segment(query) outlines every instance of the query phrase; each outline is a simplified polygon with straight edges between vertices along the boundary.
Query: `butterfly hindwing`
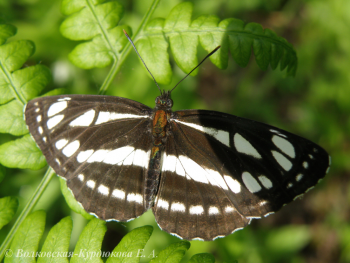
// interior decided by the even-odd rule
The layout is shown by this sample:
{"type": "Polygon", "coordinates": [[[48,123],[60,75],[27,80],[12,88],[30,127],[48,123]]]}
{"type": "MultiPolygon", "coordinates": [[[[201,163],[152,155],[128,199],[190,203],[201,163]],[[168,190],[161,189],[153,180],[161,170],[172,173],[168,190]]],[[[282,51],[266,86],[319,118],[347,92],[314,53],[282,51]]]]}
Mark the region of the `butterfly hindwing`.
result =
{"type": "Polygon", "coordinates": [[[173,135],[169,136],[163,160],[161,181],[158,194],[153,209],[157,223],[164,230],[172,234],[189,240],[194,239],[198,239],[211,240],[216,237],[225,236],[231,233],[236,229],[240,229],[249,224],[250,219],[245,218],[236,210],[229,197],[224,188],[224,182],[213,166],[208,163],[203,163],[200,161],[207,161],[206,156],[192,147],[194,145],[188,145],[184,135],[175,125],[172,130],[173,135]]]}
{"type": "Polygon", "coordinates": [[[111,219],[125,221],[136,217],[144,213],[143,196],[143,182],[147,171],[149,156],[149,146],[153,141],[150,133],[149,120],[152,109],[137,102],[122,98],[107,96],[91,96],[71,95],[40,98],[30,101],[26,107],[26,121],[32,135],[45,156],[49,165],[54,169],[56,173],[67,180],[67,185],[72,191],[76,198],[88,212],[96,214],[101,219],[111,219]]]}

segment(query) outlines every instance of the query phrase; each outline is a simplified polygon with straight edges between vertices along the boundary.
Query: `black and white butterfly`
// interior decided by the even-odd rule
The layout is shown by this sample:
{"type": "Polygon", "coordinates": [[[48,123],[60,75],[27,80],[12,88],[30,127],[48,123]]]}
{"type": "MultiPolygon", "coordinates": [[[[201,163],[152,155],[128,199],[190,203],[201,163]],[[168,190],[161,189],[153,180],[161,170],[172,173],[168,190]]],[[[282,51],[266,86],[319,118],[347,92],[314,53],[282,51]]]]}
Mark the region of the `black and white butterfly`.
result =
{"type": "Polygon", "coordinates": [[[119,97],[84,95],[67,95],[37,98],[28,103],[25,110],[25,118],[31,134],[46,158],[48,163],[56,173],[66,179],[68,187],[86,211],[103,220],[128,221],[141,215],[148,209],[152,209],[158,224],[163,230],[184,239],[212,240],[216,238],[225,236],[248,225],[253,218],[260,218],[273,213],[311,188],[329,171],[330,157],[324,149],[308,140],[269,125],[219,112],[202,110],[190,110],[172,111],[171,91],[163,91],[156,99],[156,107],[152,109],[138,102],[119,97]]]}

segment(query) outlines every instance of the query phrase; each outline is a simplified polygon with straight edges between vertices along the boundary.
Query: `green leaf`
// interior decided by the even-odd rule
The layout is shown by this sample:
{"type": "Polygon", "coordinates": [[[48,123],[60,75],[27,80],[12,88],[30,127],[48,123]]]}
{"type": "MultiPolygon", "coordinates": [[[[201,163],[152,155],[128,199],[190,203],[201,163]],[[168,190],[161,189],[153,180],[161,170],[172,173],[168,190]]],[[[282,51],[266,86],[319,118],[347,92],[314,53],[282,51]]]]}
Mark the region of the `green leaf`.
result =
{"type": "Polygon", "coordinates": [[[168,49],[169,45],[162,33],[163,23],[164,25],[164,19],[158,18],[160,19],[155,19],[150,22],[145,30],[146,33],[151,35],[140,38],[135,44],[137,48],[143,59],[155,78],[159,83],[170,83],[172,76],[172,70],[169,62],[169,58],[168,49]]]}
{"type": "Polygon", "coordinates": [[[160,252],[157,257],[152,259],[149,263],[177,263],[181,261],[181,260],[184,256],[186,252],[189,248],[190,247],[190,243],[186,241],[176,243],[172,244],[168,247],[160,252]]]}
{"type": "Polygon", "coordinates": [[[67,186],[66,181],[65,179],[60,177],[59,180],[60,180],[61,190],[64,197],[69,207],[75,212],[82,215],[85,218],[89,220],[95,218],[94,216],[86,212],[80,203],[77,202],[72,192],[67,186]]]}
{"type": "Polygon", "coordinates": [[[228,59],[228,44],[225,40],[224,35],[217,29],[220,29],[219,25],[220,21],[218,17],[212,15],[208,16],[209,15],[203,15],[194,20],[191,25],[191,28],[204,31],[203,33],[199,35],[200,45],[205,48],[205,50],[209,53],[216,47],[221,45],[220,49],[210,57],[210,59],[214,65],[221,69],[226,69],[228,62],[227,57],[228,59]]]}
{"type": "Polygon", "coordinates": [[[105,221],[100,220],[95,218],[90,221],[84,229],[80,236],[75,248],[73,256],[70,261],[71,263],[84,262],[92,262],[90,263],[96,262],[103,263],[102,259],[100,258],[101,254],[100,254],[102,242],[104,235],[106,231],[105,221]]]}
{"type": "Polygon", "coordinates": [[[0,163],[5,166],[11,168],[18,168],[25,169],[27,168],[36,170],[42,168],[46,165],[46,161],[42,153],[33,140],[29,134],[27,134],[21,138],[5,143],[0,146],[0,163]]]}
{"type": "MultiPolygon", "coordinates": [[[[168,35],[171,49],[172,53],[177,64],[182,70],[186,73],[190,72],[198,63],[196,55],[197,48],[198,42],[198,38],[197,34],[193,34],[190,29],[191,18],[193,6],[193,4],[189,2],[185,2],[176,6],[176,7],[172,9],[169,15],[165,20],[163,29],[165,34],[168,35]]],[[[196,72],[193,72],[192,75],[196,75],[196,72]]]]}
{"type": "Polygon", "coordinates": [[[35,256],[38,249],[39,243],[45,228],[45,223],[46,215],[44,211],[36,211],[29,215],[21,225],[17,231],[14,237],[10,248],[12,252],[12,257],[5,257],[5,263],[10,262],[35,262],[35,256]]]}
{"type": "Polygon", "coordinates": [[[187,262],[190,263],[214,263],[215,261],[215,259],[213,255],[208,253],[200,253],[202,254],[197,254],[191,257],[191,259],[187,262]]]}
{"type": "MultiPolygon", "coordinates": [[[[77,66],[86,69],[97,67],[99,68],[108,66],[109,64],[113,62],[113,57],[110,53],[110,49],[105,43],[104,38],[100,35],[95,37],[92,41],[81,44],[76,47],[69,55],[69,59],[77,66]]],[[[115,51],[118,52],[125,46],[128,41],[123,32],[123,29],[127,31],[131,35],[131,28],[127,26],[119,26],[112,29],[108,30],[109,39],[111,46],[113,46],[115,51]]]]}
{"type": "Polygon", "coordinates": [[[93,2],[75,0],[77,1],[62,1],[62,10],[66,15],[71,15],[62,22],[60,29],[62,35],[73,40],[93,40],[79,45],[69,54],[70,60],[77,66],[86,69],[97,67],[104,67],[108,65],[114,60],[116,61],[120,51],[126,45],[127,40],[122,31],[123,28],[131,34],[131,29],[127,26],[117,26],[124,13],[123,8],[117,1],[112,1],[101,3],[104,1],[94,1],[93,2]]]}
{"type": "Polygon", "coordinates": [[[15,214],[17,210],[18,206],[18,199],[15,197],[8,196],[0,199],[0,229],[5,225],[9,223],[15,214]]]}
{"type": "Polygon", "coordinates": [[[291,44],[268,29],[263,29],[261,25],[254,23],[250,23],[246,24],[240,20],[232,18],[225,19],[221,21],[218,17],[211,15],[204,15],[200,16],[191,22],[192,7],[192,3],[185,2],[179,4],[173,8],[165,20],[160,18],[150,21],[142,33],[135,37],[135,43],[141,55],[158,82],[165,84],[169,83],[171,74],[168,70],[169,58],[166,54],[169,40],[171,52],[178,66],[186,73],[190,72],[198,63],[196,55],[198,43],[198,39],[202,47],[209,53],[220,45],[221,47],[217,52],[210,57],[211,61],[218,67],[222,69],[227,68],[229,52],[230,51],[234,59],[240,66],[245,67],[249,61],[253,50],[257,64],[264,70],[270,65],[273,70],[280,64],[281,71],[287,67],[287,75],[295,75],[297,64],[297,56],[291,44]],[[157,73],[159,67],[162,73],[157,73]]]}
{"type": "Polygon", "coordinates": [[[1,118],[0,127],[0,133],[10,133],[10,134],[19,136],[28,133],[28,128],[27,130],[26,124],[23,118],[23,106],[20,102],[16,100],[12,100],[12,101],[4,105],[0,106],[0,115],[2,119],[1,118]]]}
{"type": "Polygon", "coordinates": [[[3,23],[3,21],[0,21],[0,45],[4,44],[8,38],[14,35],[15,35],[17,30],[15,26],[8,24],[3,23]]]}
{"type": "Polygon", "coordinates": [[[106,262],[107,263],[117,263],[122,262],[135,263],[139,262],[144,248],[151,235],[153,230],[153,226],[143,226],[133,230],[125,236],[123,238],[113,251],[106,262]]]}
{"type": "MultiPolygon", "coordinates": [[[[22,66],[27,60],[35,51],[35,46],[33,42],[28,40],[17,40],[19,41],[14,41],[0,46],[0,59],[1,65],[3,68],[4,72],[11,72],[16,70],[22,67],[22,66]]],[[[2,77],[4,77],[4,75],[0,75],[2,77]]]]}
{"type": "Polygon", "coordinates": [[[50,71],[46,66],[42,65],[33,66],[18,70],[9,75],[6,81],[5,76],[0,74],[0,91],[3,95],[0,100],[0,104],[3,104],[15,98],[11,90],[11,86],[15,89],[21,92],[26,100],[29,100],[39,95],[40,93],[49,82],[51,79],[51,75],[50,71]]]}
{"type": "Polygon", "coordinates": [[[52,263],[60,263],[69,262],[67,257],[57,256],[58,255],[63,255],[68,252],[69,245],[72,228],[72,221],[71,217],[65,217],[58,223],[53,227],[52,227],[47,236],[40,253],[42,256],[39,257],[37,261],[39,263],[51,262],[52,263]]]}
{"type": "Polygon", "coordinates": [[[12,74],[13,78],[15,87],[20,89],[26,100],[32,99],[38,96],[51,80],[51,72],[46,66],[42,65],[37,65],[29,67],[16,71],[12,74]]]}
{"type": "MultiPolygon", "coordinates": [[[[20,86],[15,86],[20,83],[25,84],[26,77],[29,77],[25,74],[13,72],[19,69],[35,51],[35,46],[31,41],[25,40],[20,40],[18,41],[14,41],[0,46],[0,91],[1,95],[0,100],[0,104],[6,103],[15,97],[13,93],[20,93],[20,86]]],[[[26,92],[29,92],[28,88],[26,92]]]]}

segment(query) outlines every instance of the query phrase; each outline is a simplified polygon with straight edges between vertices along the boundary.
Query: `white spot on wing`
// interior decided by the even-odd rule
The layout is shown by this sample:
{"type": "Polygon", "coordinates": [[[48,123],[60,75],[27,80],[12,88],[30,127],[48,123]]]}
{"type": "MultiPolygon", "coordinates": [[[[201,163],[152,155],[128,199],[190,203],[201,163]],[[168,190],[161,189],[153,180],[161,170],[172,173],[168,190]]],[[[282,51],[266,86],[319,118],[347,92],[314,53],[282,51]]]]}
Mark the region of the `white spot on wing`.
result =
{"type": "Polygon", "coordinates": [[[40,125],[38,128],[38,132],[41,134],[43,134],[43,129],[40,125]]]}
{"type": "Polygon", "coordinates": [[[117,198],[120,199],[124,200],[125,198],[125,192],[119,189],[114,189],[112,193],[112,196],[117,198]]]}
{"type": "Polygon", "coordinates": [[[233,192],[237,194],[238,192],[239,194],[241,190],[241,186],[239,182],[231,177],[232,176],[224,175],[224,178],[227,184],[231,190],[233,192]]]}
{"type": "Polygon", "coordinates": [[[120,119],[128,119],[143,118],[147,118],[150,116],[146,115],[142,115],[128,114],[121,113],[109,112],[100,111],[97,119],[95,123],[96,125],[107,122],[120,119]]]}
{"type": "Polygon", "coordinates": [[[65,98],[61,98],[56,101],[68,101],[72,99],[69,97],[63,97],[65,98]]]}
{"type": "Polygon", "coordinates": [[[69,141],[65,139],[61,139],[55,143],[56,148],[59,150],[63,148],[68,142],[69,141]]]}
{"type": "Polygon", "coordinates": [[[228,213],[230,213],[234,211],[235,209],[231,206],[226,206],[225,208],[225,212],[228,213]]]}
{"type": "Polygon", "coordinates": [[[42,116],[40,115],[38,116],[37,116],[36,120],[37,118],[37,122],[41,122],[42,118],[42,116]]]}
{"type": "Polygon", "coordinates": [[[296,177],[296,181],[300,181],[303,177],[303,174],[298,174],[296,177]]]}
{"type": "Polygon", "coordinates": [[[94,150],[88,150],[84,151],[79,152],[78,156],[77,154],[77,160],[79,163],[83,163],[85,161],[93,154],[94,150]]]}
{"type": "Polygon", "coordinates": [[[234,136],[234,145],[237,151],[260,159],[262,158],[261,156],[253,146],[243,137],[238,133],[237,132],[234,136]]]}
{"type": "Polygon", "coordinates": [[[206,176],[210,184],[216,186],[220,187],[225,190],[229,190],[228,189],[227,185],[225,181],[219,172],[216,171],[211,169],[205,169],[206,173],[207,172],[206,176]]]}
{"type": "Polygon", "coordinates": [[[149,153],[142,150],[138,149],[135,152],[134,158],[133,161],[133,165],[138,166],[143,168],[147,168],[149,164],[148,161],[149,163],[150,154],[147,154],[149,153]]]}
{"type": "Polygon", "coordinates": [[[283,134],[282,135],[279,131],[272,129],[270,129],[270,131],[280,136],[287,138],[287,136],[283,134]]]}
{"type": "Polygon", "coordinates": [[[95,110],[91,110],[86,112],[72,121],[69,125],[73,127],[80,126],[89,126],[93,121],[95,114],[95,110]]]}
{"type": "Polygon", "coordinates": [[[197,215],[203,214],[204,211],[203,206],[199,205],[195,206],[191,206],[189,210],[190,214],[194,214],[197,215]]]}
{"type": "Polygon", "coordinates": [[[186,175],[186,173],[180,161],[178,160],[177,160],[175,172],[177,173],[175,174],[185,177],[186,175]]]}
{"type": "Polygon", "coordinates": [[[91,180],[88,180],[86,184],[89,188],[94,189],[95,187],[95,181],[91,180]]]}
{"type": "Polygon", "coordinates": [[[303,163],[304,164],[302,164],[305,169],[309,168],[308,167],[308,164],[305,160],[303,163]]]}
{"type": "Polygon", "coordinates": [[[132,201],[137,203],[142,204],[143,201],[143,197],[139,194],[137,194],[131,193],[127,195],[127,201],[131,202],[132,201]]]}
{"type": "Polygon", "coordinates": [[[64,115],[58,115],[56,116],[55,116],[51,118],[47,121],[47,125],[48,129],[51,129],[61,122],[61,121],[64,117],[64,115]]]}
{"type": "Polygon", "coordinates": [[[186,173],[192,180],[203,183],[208,184],[209,184],[209,180],[208,182],[206,175],[205,177],[205,171],[202,167],[192,160],[185,156],[182,155],[178,157],[186,173]]]}
{"type": "Polygon", "coordinates": [[[284,156],[278,152],[274,151],[272,151],[272,154],[275,159],[278,163],[284,170],[289,171],[292,167],[292,163],[284,156]]]}
{"type": "Polygon", "coordinates": [[[172,203],[171,206],[171,211],[174,211],[185,212],[185,207],[183,203],[175,202],[176,203],[172,203]]]}
{"type": "Polygon", "coordinates": [[[80,174],[77,176],[80,181],[84,181],[84,175],[82,174],[80,174]]]}
{"type": "Polygon", "coordinates": [[[132,165],[134,159],[135,151],[132,152],[127,156],[123,162],[123,165],[132,165]]]}
{"type": "Polygon", "coordinates": [[[210,207],[209,208],[209,212],[208,210],[210,216],[211,215],[219,214],[219,209],[217,207],[213,206],[212,206],[210,207]]]}
{"type": "Polygon", "coordinates": [[[242,175],[242,179],[245,185],[250,192],[253,193],[257,192],[261,190],[261,187],[254,177],[248,172],[243,172],[242,175]]]}
{"type": "Polygon", "coordinates": [[[87,160],[88,163],[97,162],[101,162],[105,159],[106,155],[111,151],[109,150],[102,149],[95,151],[87,160]]]}
{"type": "Polygon", "coordinates": [[[166,171],[175,172],[177,163],[177,157],[174,155],[166,155],[164,152],[163,158],[162,171],[166,171]]]}
{"type": "Polygon", "coordinates": [[[272,183],[266,176],[262,175],[258,177],[259,180],[266,189],[268,189],[272,188],[273,184],[272,183]]]}
{"type": "Polygon", "coordinates": [[[191,123],[189,123],[178,120],[175,119],[174,121],[185,125],[200,131],[212,136],[217,140],[229,147],[230,147],[229,140],[229,134],[227,131],[219,130],[212,128],[207,127],[191,123]]]}
{"type": "Polygon", "coordinates": [[[62,152],[65,156],[69,157],[73,155],[78,149],[80,146],[80,142],[77,140],[74,141],[70,143],[66,146],[63,148],[62,152]]]}
{"type": "Polygon", "coordinates": [[[284,153],[291,157],[291,158],[295,158],[295,151],[294,147],[289,141],[285,139],[280,137],[280,136],[275,135],[272,137],[272,141],[276,146],[278,148],[284,153]]]}
{"type": "Polygon", "coordinates": [[[130,146],[124,146],[111,151],[108,151],[108,153],[106,153],[106,155],[103,160],[104,163],[111,164],[113,165],[123,161],[124,160],[133,152],[135,148],[130,146]]]}
{"type": "Polygon", "coordinates": [[[62,111],[66,108],[67,108],[67,101],[58,101],[60,102],[53,103],[49,108],[48,113],[47,111],[47,116],[49,117],[53,116],[62,111]]]}
{"type": "Polygon", "coordinates": [[[102,194],[103,195],[108,196],[109,194],[109,188],[104,185],[101,184],[98,188],[98,190],[97,188],[98,192],[102,194]]]}
{"type": "Polygon", "coordinates": [[[169,208],[169,202],[162,199],[159,199],[157,203],[157,207],[166,209],[167,211],[169,208]]]}

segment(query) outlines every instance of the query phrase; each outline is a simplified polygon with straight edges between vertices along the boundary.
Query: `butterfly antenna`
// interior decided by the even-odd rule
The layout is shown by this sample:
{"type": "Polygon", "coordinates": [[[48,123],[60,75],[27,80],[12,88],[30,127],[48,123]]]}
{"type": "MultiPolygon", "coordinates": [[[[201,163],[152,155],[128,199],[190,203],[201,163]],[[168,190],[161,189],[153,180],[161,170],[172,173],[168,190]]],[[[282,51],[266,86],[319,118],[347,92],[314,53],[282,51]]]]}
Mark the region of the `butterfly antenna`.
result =
{"type": "Polygon", "coordinates": [[[159,90],[161,95],[162,95],[162,92],[159,86],[154,77],[150,71],[140,55],[137,50],[133,42],[125,30],[123,28],[123,31],[125,35],[133,47],[138,56],[142,62],[149,73],[152,77],[159,90]]]}
{"type": "Polygon", "coordinates": [[[217,47],[206,56],[198,65],[194,68],[183,78],[178,82],[170,92],[171,92],[185,79],[196,69],[209,57],[217,51],[221,46],[219,46],[217,47]]]}

